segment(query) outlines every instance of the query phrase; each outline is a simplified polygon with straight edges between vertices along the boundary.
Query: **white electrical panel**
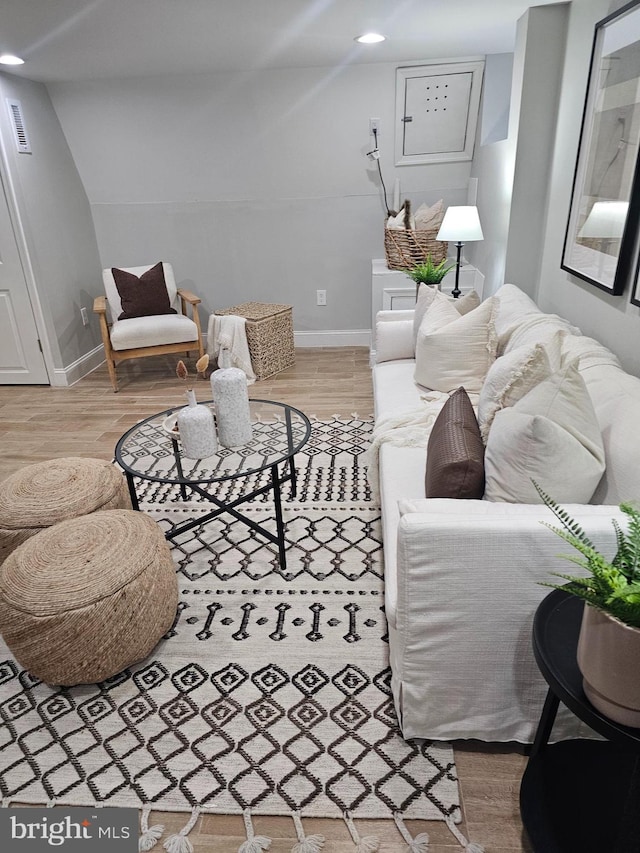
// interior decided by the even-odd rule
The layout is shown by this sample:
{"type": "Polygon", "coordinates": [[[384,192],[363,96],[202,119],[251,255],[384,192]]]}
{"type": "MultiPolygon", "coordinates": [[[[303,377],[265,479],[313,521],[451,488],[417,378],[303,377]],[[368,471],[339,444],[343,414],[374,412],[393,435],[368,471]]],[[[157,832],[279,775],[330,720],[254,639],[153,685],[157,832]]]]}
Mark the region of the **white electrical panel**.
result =
{"type": "Polygon", "coordinates": [[[398,68],[396,83],[396,165],[420,164],[472,160],[484,67],[484,61],[466,61],[462,62],[434,63],[398,68]]]}

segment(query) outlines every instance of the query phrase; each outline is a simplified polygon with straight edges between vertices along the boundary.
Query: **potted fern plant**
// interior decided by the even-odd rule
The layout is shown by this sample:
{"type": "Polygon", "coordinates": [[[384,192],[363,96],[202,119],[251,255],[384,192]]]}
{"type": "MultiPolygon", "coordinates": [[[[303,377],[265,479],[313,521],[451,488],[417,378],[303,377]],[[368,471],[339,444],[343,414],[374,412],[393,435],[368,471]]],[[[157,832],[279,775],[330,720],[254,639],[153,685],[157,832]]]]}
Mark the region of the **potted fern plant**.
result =
{"type": "Polygon", "coordinates": [[[455,264],[448,264],[446,258],[437,264],[434,263],[429,253],[424,261],[415,265],[410,269],[405,270],[406,274],[416,282],[416,301],[418,294],[418,290],[421,283],[429,285],[435,284],[438,285],[449,271],[455,267],[455,264]]]}
{"type": "Polygon", "coordinates": [[[577,551],[578,555],[560,555],[587,570],[586,577],[554,573],[567,584],[544,584],[563,590],[584,600],[585,604],[578,645],[577,659],[586,696],[597,709],[613,720],[627,726],[640,727],[640,511],[628,503],[620,503],[620,510],[628,517],[628,531],[623,531],[616,519],[612,519],[617,545],[616,555],[610,561],[598,551],[581,526],[535,483],[543,501],[560,522],[560,527],[542,522],[577,551]]]}

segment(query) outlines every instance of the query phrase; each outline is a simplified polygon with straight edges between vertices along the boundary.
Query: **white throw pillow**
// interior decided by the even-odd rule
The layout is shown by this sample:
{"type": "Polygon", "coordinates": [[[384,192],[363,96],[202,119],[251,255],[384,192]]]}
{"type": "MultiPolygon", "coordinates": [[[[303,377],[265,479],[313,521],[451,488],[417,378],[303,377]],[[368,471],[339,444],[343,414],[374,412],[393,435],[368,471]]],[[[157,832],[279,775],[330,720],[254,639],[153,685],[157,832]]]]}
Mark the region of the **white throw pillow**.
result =
{"type": "Polygon", "coordinates": [[[418,288],[418,292],[413,320],[413,334],[414,348],[419,328],[423,318],[433,302],[435,295],[439,292],[437,285],[428,285],[422,282],[418,288]]]}
{"type": "Polygon", "coordinates": [[[496,414],[488,438],[485,454],[485,500],[530,504],[542,502],[531,480],[536,481],[547,494],[560,503],[589,503],[605,470],[605,457],[601,433],[590,396],[574,362],[535,387],[512,407],[503,409],[496,414]]]}
{"type": "MultiPolygon", "coordinates": [[[[406,218],[404,204],[395,216],[388,216],[386,223],[386,228],[392,230],[406,230],[406,226],[405,222],[406,218]]],[[[415,219],[411,211],[409,214],[409,229],[415,229],[415,219]]]]}
{"type": "Polygon", "coordinates": [[[437,289],[429,306],[423,317],[418,332],[431,333],[460,318],[461,316],[455,307],[454,300],[448,297],[437,289]]]}
{"type": "Polygon", "coordinates": [[[481,303],[480,297],[475,290],[472,290],[454,300],[454,297],[449,297],[452,301],[458,313],[462,315],[468,313],[478,307],[481,303]]]}
{"type": "Polygon", "coordinates": [[[537,385],[560,369],[562,332],[557,331],[543,343],[538,343],[528,346],[519,347],[500,357],[491,365],[480,393],[478,408],[478,420],[482,437],[486,443],[493,420],[499,410],[513,405],[537,385]]]}
{"type": "Polygon", "coordinates": [[[440,199],[431,206],[422,203],[415,213],[415,228],[419,230],[439,228],[444,216],[443,199],[440,199]]]}
{"type": "Polygon", "coordinates": [[[496,343],[493,320],[496,301],[492,297],[467,314],[460,316],[453,302],[439,293],[424,317],[418,333],[416,348],[416,364],[414,379],[418,384],[430,389],[449,393],[462,385],[469,393],[479,393],[488,370],[496,356],[496,343]]]}
{"type": "MultiPolygon", "coordinates": [[[[421,283],[418,289],[418,295],[415,308],[413,322],[413,332],[414,348],[417,338],[418,331],[425,314],[429,309],[435,298],[435,294],[438,293],[443,296],[437,285],[429,285],[421,283]]],[[[445,297],[452,303],[460,315],[467,313],[480,305],[480,297],[476,291],[472,290],[457,299],[455,299],[449,295],[445,297]]]]}

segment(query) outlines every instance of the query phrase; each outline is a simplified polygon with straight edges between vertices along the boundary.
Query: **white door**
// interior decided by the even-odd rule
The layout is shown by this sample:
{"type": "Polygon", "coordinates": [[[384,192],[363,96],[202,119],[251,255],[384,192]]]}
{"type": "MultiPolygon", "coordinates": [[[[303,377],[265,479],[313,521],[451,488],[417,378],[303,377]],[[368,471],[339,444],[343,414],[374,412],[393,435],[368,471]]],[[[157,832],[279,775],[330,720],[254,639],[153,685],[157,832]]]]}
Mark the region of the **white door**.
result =
{"type": "Polygon", "coordinates": [[[50,384],[40,346],[38,333],[11,219],[3,185],[0,180],[0,384],[50,384]]]}

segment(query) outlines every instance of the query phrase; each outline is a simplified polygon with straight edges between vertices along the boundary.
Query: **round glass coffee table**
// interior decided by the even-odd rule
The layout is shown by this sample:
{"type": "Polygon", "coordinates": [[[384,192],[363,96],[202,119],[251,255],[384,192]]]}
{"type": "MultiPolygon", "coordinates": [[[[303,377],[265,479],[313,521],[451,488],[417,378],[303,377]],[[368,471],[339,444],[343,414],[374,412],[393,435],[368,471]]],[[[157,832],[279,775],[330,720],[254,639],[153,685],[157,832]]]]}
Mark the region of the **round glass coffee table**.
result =
{"type": "MultiPolygon", "coordinates": [[[[139,508],[139,497],[135,486],[138,481],[153,482],[176,487],[180,498],[185,502],[191,494],[217,507],[203,516],[175,526],[165,534],[169,540],[226,512],[277,545],[281,569],[287,568],[281,498],[281,486],[290,481],[292,497],[296,496],[296,473],[293,456],[308,442],[312,424],[303,412],[287,404],[266,400],[254,399],[249,401],[254,436],[248,444],[232,448],[220,447],[214,455],[200,460],[191,459],[183,455],[178,433],[171,429],[173,418],[181,406],[159,412],[139,422],[120,438],[115,448],[115,459],[125,472],[134,510],[139,508]],[[237,507],[260,496],[271,492],[275,508],[276,534],[239,511],[237,507]],[[228,481],[253,480],[253,489],[227,488],[228,481]]],[[[213,401],[205,401],[202,405],[210,405],[215,412],[213,401]]]]}

